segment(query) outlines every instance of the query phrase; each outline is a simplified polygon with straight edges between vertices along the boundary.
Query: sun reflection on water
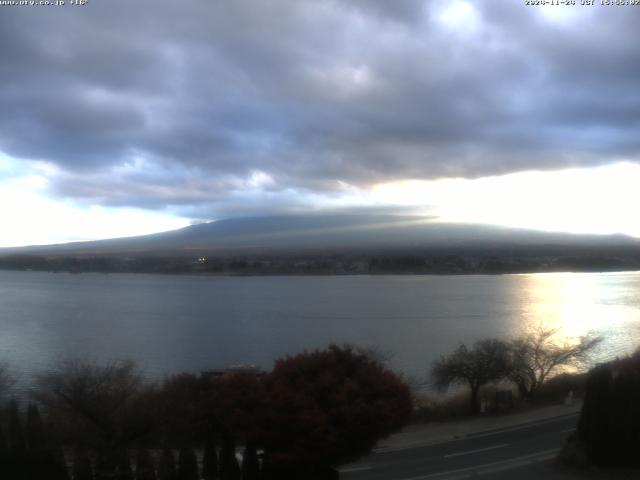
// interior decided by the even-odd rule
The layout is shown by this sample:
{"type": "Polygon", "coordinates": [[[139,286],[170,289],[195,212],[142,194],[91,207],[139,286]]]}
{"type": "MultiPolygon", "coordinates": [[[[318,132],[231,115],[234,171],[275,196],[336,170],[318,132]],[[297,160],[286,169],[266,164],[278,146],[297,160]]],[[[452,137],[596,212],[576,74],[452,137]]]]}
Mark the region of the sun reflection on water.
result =
{"type": "Polygon", "coordinates": [[[596,354],[597,360],[606,360],[613,357],[630,353],[640,346],[640,289],[640,285],[630,286],[625,273],[598,274],[582,273],[547,273],[524,275],[522,315],[525,320],[520,328],[524,329],[539,326],[556,329],[559,337],[576,338],[590,333],[603,336],[605,340],[602,346],[596,354]]]}

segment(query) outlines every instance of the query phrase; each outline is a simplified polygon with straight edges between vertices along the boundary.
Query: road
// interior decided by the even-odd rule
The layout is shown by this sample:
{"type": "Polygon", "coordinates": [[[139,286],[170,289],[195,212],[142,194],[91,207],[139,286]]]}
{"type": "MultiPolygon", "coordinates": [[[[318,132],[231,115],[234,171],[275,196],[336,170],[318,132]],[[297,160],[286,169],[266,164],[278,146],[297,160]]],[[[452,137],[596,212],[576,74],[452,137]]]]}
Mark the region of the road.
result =
{"type": "Polygon", "coordinates": [[[471,434],[455,440],[428,445],[391,449],[381,449],[364,459],[341,469],[341,480],[436,480],[486,477],[491,479],[500,477],[509,470],[520,480],[527,478],[526,472],[534,463],[547,462],[555,456],[577,423],[578,413],[572,413],[566,415],[504,428],[471,434]]]}

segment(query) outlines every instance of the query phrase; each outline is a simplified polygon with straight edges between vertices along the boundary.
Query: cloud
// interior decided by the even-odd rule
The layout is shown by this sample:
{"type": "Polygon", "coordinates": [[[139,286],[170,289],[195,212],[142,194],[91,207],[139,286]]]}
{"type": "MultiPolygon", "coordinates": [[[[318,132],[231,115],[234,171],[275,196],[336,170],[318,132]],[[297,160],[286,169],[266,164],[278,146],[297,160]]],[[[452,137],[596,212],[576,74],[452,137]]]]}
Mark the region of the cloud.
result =
{"type": "Polygon", "coordinates": [[[0,19],[0,72],[1,152],[19,160],[51,164],[50,189],[56,195],[102,205],[173,209],[197,216],[217,216],[246,210],[308,206],[312,200],[340,197],[345,184],[359,191],[378,183],[410,178],[475,177],[527,170],[596,165],[621,160],[639,160],[640,93],[635,82],[640,74],[640,44],[635,40],[640,8],[574,7],[560,15],[550,8],[531,8],[512,1],[437,0],[433,1],[252,0],[176,2],[93,0],[86,7],[4,7],[0,19]],[[258,174],[267,183],[252,184],[258,174]]]}

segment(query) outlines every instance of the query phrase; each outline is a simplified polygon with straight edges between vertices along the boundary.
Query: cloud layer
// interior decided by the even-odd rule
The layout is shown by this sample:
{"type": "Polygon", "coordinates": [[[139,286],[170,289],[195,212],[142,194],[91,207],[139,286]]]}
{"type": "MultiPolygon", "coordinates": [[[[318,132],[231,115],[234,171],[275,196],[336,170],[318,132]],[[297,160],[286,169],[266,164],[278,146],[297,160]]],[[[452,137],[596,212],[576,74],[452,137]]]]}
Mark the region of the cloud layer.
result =
{"type": "Polygon", "coordinates": [[[640,158],[640,93],[636,80],[640,75],[640,44],[637,40],[640,7],[529,7],[514,1],[320,0],[253,0],[173,2],[108,0],[91,0],[85,7],[0,7],[0,116],[0,150],[13,158],[48,163],[50,188],[57,195],[99,205],[171,209],[196,219],[286,209],[288,205],[312,205],[315,196],[342,198],[373,184],[408,178],[475,177],[526,170],[592,165],[640,158]]]}

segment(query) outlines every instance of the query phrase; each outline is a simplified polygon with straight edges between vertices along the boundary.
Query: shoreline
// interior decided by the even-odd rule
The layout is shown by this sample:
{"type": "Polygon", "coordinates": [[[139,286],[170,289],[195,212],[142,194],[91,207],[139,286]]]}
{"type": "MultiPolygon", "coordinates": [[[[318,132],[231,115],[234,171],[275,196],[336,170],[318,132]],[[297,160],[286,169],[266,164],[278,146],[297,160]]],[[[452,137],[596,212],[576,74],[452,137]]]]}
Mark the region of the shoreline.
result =
{"type": "Polygon", "coordinates": [[[419,276],[441,277],[450,276],[483,276],[492,277],[512,275],[536,275],[559,274],[627,274],[640,273],[640,269],[636,267],[627,269],[597,270],[545,270],[502,272],[398,272],[307,272],[273,273],[268,272],[260,273],[228,272],[175,272],[153,271],[109,271],[91,270],[75,271],[71,270],[0,268],[0,272],[18,272],[64,274],[74,275],[89,274],[100,274],[104,275],[115,274],[123,274],[146,275],[206,277],[237,278],[282,277],[383,277],[396,276],[400,277],[419,276]]]}

